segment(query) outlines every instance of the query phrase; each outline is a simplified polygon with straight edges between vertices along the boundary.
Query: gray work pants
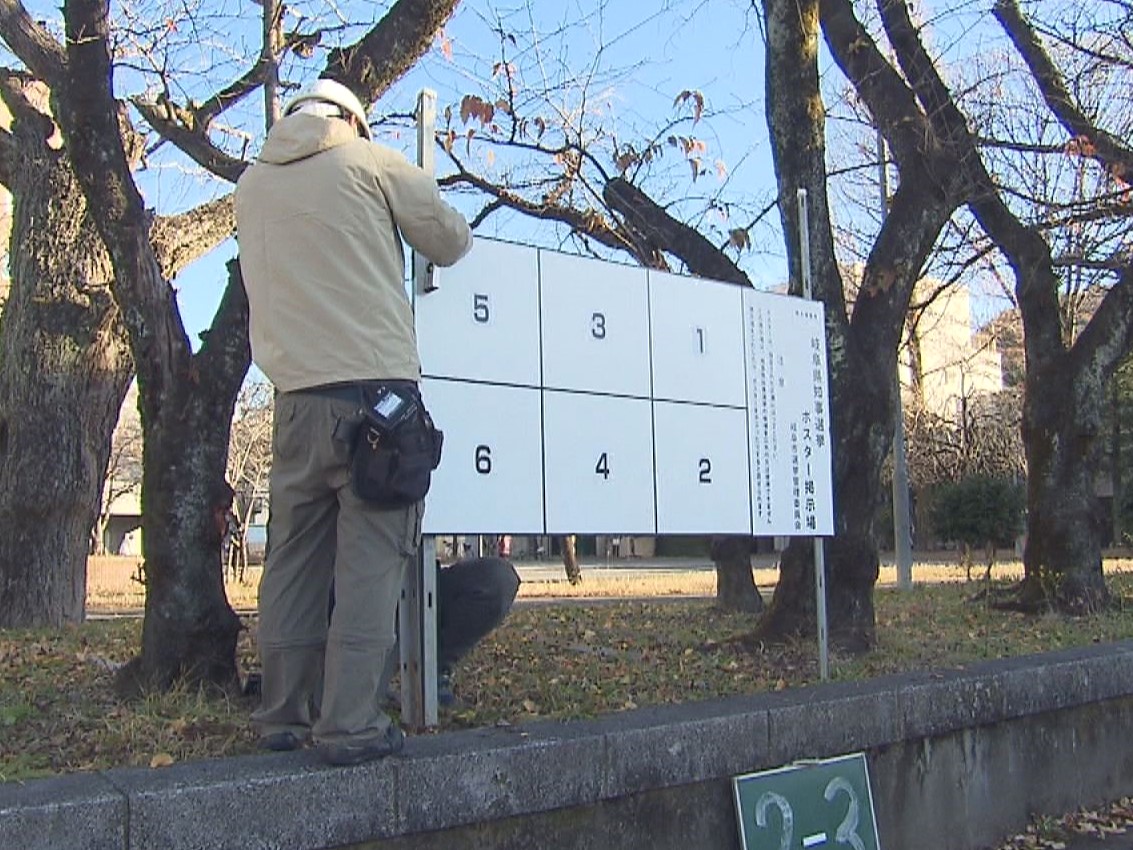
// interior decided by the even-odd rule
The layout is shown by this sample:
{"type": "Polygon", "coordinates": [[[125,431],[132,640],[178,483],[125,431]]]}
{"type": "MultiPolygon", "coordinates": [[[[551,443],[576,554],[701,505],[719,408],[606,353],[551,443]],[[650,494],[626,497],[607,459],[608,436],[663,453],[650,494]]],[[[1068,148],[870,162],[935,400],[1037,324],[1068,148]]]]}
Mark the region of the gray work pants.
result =
{"type": "Polygon", "coordinates": [[[349,483],[350,446],[341,437],[340,423],[358,410],[359,402],[304,392],[280,394],[276,399],[271,480],[270,547],[260,586],[258,642],[262,666],[261,705],[252,718],[261,735],[290,731],[301,737],[311,734],[316,741],[361,743],[384,736],[391,719],[381,710],[376,694],[384,693],[386,660],[395,642],[395,615],[405,573],[414,559],[420,539],[422,504],[391,510],[376,508],[356,498],[349,483]],[[338,588],[338,601],[328,626],[327,603],[332,583],[338,588]]]}

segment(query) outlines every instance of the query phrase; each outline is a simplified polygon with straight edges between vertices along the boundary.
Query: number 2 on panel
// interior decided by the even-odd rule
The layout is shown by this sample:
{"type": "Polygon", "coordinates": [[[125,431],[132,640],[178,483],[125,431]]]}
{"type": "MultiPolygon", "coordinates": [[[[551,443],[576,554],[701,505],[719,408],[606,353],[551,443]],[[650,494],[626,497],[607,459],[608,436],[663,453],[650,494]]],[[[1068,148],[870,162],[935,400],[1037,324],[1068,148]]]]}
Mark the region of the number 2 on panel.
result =
{"type": "Polygon", "coordinates": [[[712,465],[709,458],[700,458],[698,462],[699,478],[699,483],[704,484],[712,484],[711,473],[712,465]]]}

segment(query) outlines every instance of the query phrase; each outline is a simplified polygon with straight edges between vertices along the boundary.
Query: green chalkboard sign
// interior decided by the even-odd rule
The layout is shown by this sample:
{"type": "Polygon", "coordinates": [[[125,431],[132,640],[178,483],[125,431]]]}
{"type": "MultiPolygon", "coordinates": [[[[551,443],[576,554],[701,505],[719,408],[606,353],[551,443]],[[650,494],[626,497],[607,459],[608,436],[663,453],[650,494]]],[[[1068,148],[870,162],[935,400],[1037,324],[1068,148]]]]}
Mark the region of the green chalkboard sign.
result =
{"type": "Polygon", "coordinates": [[[865,755],[859,753],[827,760],[799,763],[774,770],[734,777],[733,784],[742,847],[746,850],[799,850],[849,848],[853,850],[880,850],[865,755]]]}

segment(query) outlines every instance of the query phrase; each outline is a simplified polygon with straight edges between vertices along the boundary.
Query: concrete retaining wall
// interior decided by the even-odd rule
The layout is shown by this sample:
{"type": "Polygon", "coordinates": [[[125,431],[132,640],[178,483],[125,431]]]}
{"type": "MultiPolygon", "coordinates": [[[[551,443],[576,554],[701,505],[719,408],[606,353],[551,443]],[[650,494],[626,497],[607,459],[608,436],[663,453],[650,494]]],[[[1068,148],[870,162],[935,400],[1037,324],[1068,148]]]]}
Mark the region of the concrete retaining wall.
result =
{"type": "Polygon", "coordinates": [[[411,738],[400,758],[353,768],[326,768],[309,752],[220,760],[154,770],[128,769],[0,786],[0,848],[16,850],[321,850],[343,847],[382,850],[418,848],[639,848],[683,850],[739,847],[730,777],[792,762],[864,750],[867,754],[882,846],[889,850],[976,850],[1023,826],[1033,812],[1059,813],[1133,792],[1133,642],[986,663],[961,672],[911,674],[686,705],[637,710],[586,722],[538,724],[411,738]]]}

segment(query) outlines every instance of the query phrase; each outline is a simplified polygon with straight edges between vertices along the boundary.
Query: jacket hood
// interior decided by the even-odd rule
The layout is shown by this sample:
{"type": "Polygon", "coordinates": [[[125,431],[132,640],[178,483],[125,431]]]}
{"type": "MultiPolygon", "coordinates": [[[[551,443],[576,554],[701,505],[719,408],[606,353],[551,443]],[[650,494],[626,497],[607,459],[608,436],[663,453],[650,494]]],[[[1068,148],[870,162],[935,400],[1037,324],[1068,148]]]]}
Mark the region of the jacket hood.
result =
{"type": "Polygon", "coordinates": [[[346,121],[336,118],[326,118],[304,113],[296,113],[280,119],[271,127],[259,156],[259,161],[274,164],[285,164],[307,158],[327,150],[360,138],[346,121]]]}

